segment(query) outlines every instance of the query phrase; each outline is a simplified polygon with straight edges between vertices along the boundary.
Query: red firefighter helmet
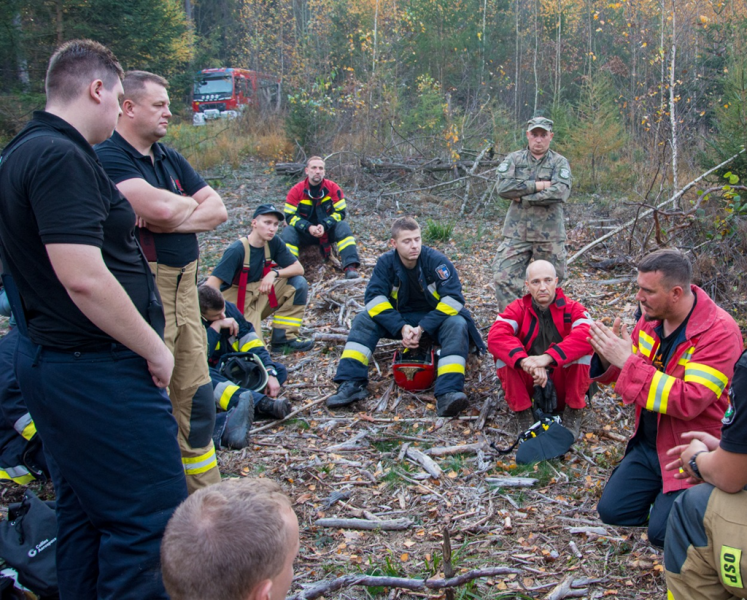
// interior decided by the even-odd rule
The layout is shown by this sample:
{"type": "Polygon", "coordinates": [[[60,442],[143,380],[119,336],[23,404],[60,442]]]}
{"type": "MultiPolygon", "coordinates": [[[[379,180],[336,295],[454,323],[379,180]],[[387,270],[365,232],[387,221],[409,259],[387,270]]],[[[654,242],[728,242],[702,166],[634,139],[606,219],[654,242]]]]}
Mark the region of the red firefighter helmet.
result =
{"type": "Polygon", "coordinates": [[[435,354],[432,347],[424,354],[406,350],[404,351],[396,350],[394,356],[392,367],[393,371],[394,379],[398,386],[408,391],[414,392],[424,390],[432,386],[436,376],[435,361],[435,354]],[[417,357],[412,355],[417,353],[417,357]]]}

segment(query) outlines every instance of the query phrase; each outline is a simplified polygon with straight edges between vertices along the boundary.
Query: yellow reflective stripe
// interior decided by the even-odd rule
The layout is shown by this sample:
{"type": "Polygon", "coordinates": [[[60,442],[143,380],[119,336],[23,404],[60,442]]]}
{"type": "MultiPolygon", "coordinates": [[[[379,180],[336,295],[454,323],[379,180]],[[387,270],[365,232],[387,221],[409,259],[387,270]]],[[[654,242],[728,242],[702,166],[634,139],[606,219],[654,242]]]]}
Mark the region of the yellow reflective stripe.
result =
{"type": "Polygon", "coordinates": [[[0,480],[10,480],[20,485],[25,485],[35,480],[34,476],[25,469],[18,467],[14,469],[4,470],[0,469],[0,480]],[[26,474],[11,475],[11,472],[18,471],[20,472],[22,469],[26,474]]]}
{"type": "Polygon", "coordinates": [[[675,598],[671,590],[667,590],[667,600],[675,600],[675,598]]]}
{"type": "Polygon", "coordinates": [[[340,211],[346,209],[346,201],[344,197],[336,202],[332,203],[335,210],[340,211]]]}
{"type": "Polygon", "coordinates": [[[437,287],[435,281],[427,286],[427,290],[438,300],[440,300],[440,295],[437,290],[437,287]]]}
{"type": "Polygon", "coordinates": [[[301,219],[299,216],[295,215],[290,219],[289,224],[291,226],[295,226],[301,219]]]}
{"type": "Polygon", "coordinates": [[[293,245],[286,242],[287,249],[296,257],[300,256],[299,255],[299,251],[298,247],[293,245]]]}
{"type": "Polygon", "coordinates": [[[694,346],[684,352],[678,361],[678,365],[682,366],[686,366],[689,361],[690,361],[693,354],[695,350],[694,346]]]}
{"type": "Polygon", "coordinates": [[[455,309],[444,302],[439,302],[437,306],[436,305],[436,310],[448,315],[453,316],[457,315],[459,311],[455,310],[455,309]]]}
{"type": "Polygon", "coordinates": [[[264,344],[258,339],[252,339],[242,346],[240,350],[242,352],[246,352],[254,348],[260,347],[264,347],[264,344]]]}
{"type": "Polygon", "coordinates": [[[344,358],[355,360],[363,364],[364,365],[368,366],[369,362],[368,357],[364,354],[355,350],[349,349],[345,349],[341,355],[341,359],[346,359],[344,358]]]}
{"type": "Polygon", "coordinates": [[[726,546],[721,546],[720,557],[721,576],[723,583],[736,588],[743,588],[741,573],[741,563],[742,549],[726,546]]]}
{"type": "Polygon", "coordinates": [[[320,202],[321,203],[332,200],[330,199],[332,198],[328,195],[323,198],[322,199],[320,202]]]}
{"type": "Polygon", "coordinates": [[[329,216],[338,222],[340,222],[342,221],[342,217],[340,213],[333,213],[329,216]]]}
{"type": "Polygon", "coordinates": [[[186,476],[202,474],[203,473],[213,468],[217,467],[217,461],[214,446],[209,451],[197,457],[182,457],[182,461],[186,476]]]}
{"type": "Polygon", "coordinates": [[[302,199],[300,202],[300,204],[311,205],[313,205],[313,201],[309,199],[302,199]]]}
{"type": "Polygon", "coordinates": [[[297,211],[297,206],[294,205],[289,203],[285,203],[284,208],[284,212],[289,215],[294,215],[297,211]]]}
{"type": "Polygon", "coordinates": [[[465,373],[466,360],[462,357],[457,355],[448,355],[450,356],[441,357],[438,362],[438,369],[437,374],[440,376],[445,374],[454,373],[464,375],[465,373]]]}
{"type": "Polygon", "coordinates": [[[391,294],[390,294],[392,298],[396,300],[398,298],[398,294],[399,286],[397,286],[392,288],[391,294]]]}
{"type": "Polygon", "coordinates": [[[35,435],[37,431],[34,423],[32,422],[26,426],[21,434],[24,439],[29,440],[35,435]]]}
{"type": "Polygon", "coordinates": [[[272,325],[285,325],[293,327],[300,327],[302,323],[302,319],[284,316],[273,315],[272,325]]]}
{"type": "Polygon", "coordinates": [[[634,344],[632,344],[632,352],[633,354],[637,354],[638,352],[638,346],[637,346],[634,344]]]}
{"type": "Polygon", "coordinates": [[[650,358],[654,343],[654,339],[643,331],[639,331],[639,346],[642,354],[646,356],[650,358]]]}
{"type": "Polygon", "coordinates": [[[221,394],[219,400],[219,405],[224,411],[228,411],[228,405],[233,395],[242,388],[234,384],[228,384],[221,394]]]}
{"type": "Polygon", "coordinates": [[[655,412],[666,414],[669,394],[672,387],[677,379],[656,370],[650,386],[646,405],[646,409],[655,412]]]}
{"type": "Polygon", "coordinates": [[[355,239],[352,235],[347,237],[337,242],[337,248],[338,252],[339,252],[351,245],[355,245],[355,239]]]}
{"type": "Polygon", "coordinates": [[[385,301],[378,304],[369,309],[368,312],[372,318],[387,310],[393,310],[393,306],[389,301],[385,301]]]}
{"type": "Polygon", "coordinates": [[[721,372],[705,364],[692,362],[689,362],[685,367],[685,374],[684,381],[696,383],[703,385],[712,391],[718,396],[722,394],[728,382],[728,378],[721,372]]]}

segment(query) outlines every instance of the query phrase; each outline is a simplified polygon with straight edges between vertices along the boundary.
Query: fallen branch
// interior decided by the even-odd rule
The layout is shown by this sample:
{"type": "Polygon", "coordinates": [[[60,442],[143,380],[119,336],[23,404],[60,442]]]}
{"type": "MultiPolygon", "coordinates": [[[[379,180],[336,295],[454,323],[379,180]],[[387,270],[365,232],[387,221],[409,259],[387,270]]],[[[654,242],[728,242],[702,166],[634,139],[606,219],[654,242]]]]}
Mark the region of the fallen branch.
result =
{"type": "Polygon", "coordinates": [[[343,343],[347,341],[347,335],[340,334],[326,333],[314,333],[314,340],[316,341],[335,342],[339,342],[343,343]]]}
{"type": "Polygon", "coordinates": [[[323,518],[315,521],[314,525],[322,527],[339,528],[362,530],[375,530],[398,531],[406,530],[412,526],[413,521],[404,518],[387,520],[380,520],[341,518],[323,518]]]}
{"type": "Polygon", "coordinates": [[[585,588],[574,590],[572,588],[574,584],[577,580],[573,580],[573,576],[568,576],[562,581],[545,596],[545,600],[561,600],[568,597],[580,597],[588,594],[588,590],[585,588]]]}
{"type": "MultiPolygon", "coordinates": [[[[572,264],[576,259],[584,254],[590,249],[619,233],[638,220],[653,213],[655,209],[650,209],[630,220],[601,237],[593,241],[585,246],[566,261],[568,265],[572,264]]],[[[687,191],[705,177],[726,165],[746,151],[743,147],[739,152],[723,162],[702,174],[686,185],[682,189],[667,200],[657,205],[656,210],[675,202],[687,191]]]]}
{"type": "Polygon", "coordinates": [[[499,487],[532,487],[539,481],[535,478],[517,477],[512,477],[506,476],[504,477],[497,477],[485,478],[485,482],[497,485],[499,487]]]}
{"type": "Polygon", "coordinates": [[[486,447],[487,443],[484,441],[476,443],[444,447],[432,447],[425,452],[427,455],[436,457],[467,453],[474,453],[486,447]]]}
{"type": "Polygon", "coordinates": [[[325,452],[329,452],[331,453],[343,451],[357,451],[369,446],[369,443],[364,439],[368,436],[368,431],[361,431],[352,438],[342,443],[333,445],[323,450],[325,452]]]}
{"type": "Polygon", "coordinates": [[[286,598],[286,600],[313,600],[342,589],[355,586],[400,588],[415,591],[422,591],[428,589],[441,589],[459,586],[481,577],[490,577],[500,575],[519,574],[521,570],[505,567],[488,568],[473,570],[455,577],[447,579],[413,579],[398,577],[359,575],[348,575],[329,581],[318,582],[307,587],[300,592],[286,598]]]}
{"type": "Polygon", "coordinates": [[[437,480],[442,476],[442,471],[438,464],[437,464],[429,457],[422,452],[409,446],[406,452],[406,456],[420,464],[430,476],[437,480]]]}

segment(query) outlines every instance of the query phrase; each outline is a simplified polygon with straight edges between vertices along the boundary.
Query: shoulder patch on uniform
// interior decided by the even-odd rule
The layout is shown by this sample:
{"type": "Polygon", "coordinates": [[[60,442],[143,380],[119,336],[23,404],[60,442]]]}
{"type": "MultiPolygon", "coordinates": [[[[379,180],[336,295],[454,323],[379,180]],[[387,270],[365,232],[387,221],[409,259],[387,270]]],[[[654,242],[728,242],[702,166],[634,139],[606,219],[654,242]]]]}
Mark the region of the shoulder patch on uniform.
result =
{"type": "Polygon", "coordinates": [[[499,166],[497,170],[501,173],[508,171],[509,166],[508,162],[504,161],[499,166]]]}
{"type": "Polygon", "coordinates": [[[570,170],[566,168],[562,168],[559,173],[559,176],[564,179],[569,179],[570,177],[570,170]]]}
{"type": "Polygon", "coordinates": [[[435,270],[438,277],[442,280],[447,280],[451,274],[449,269],[446,264],[440,264],[435,270]]]}
{"type": "Polygon", "coordinates": [[[735,405],[733,401],[732,395],[733,395],[732,389],[730,389],[729,398],[729,403],[723,418],[722,419],[722,425],[730,425],[733,421],[736,415],[735,409],[735,405]]]}

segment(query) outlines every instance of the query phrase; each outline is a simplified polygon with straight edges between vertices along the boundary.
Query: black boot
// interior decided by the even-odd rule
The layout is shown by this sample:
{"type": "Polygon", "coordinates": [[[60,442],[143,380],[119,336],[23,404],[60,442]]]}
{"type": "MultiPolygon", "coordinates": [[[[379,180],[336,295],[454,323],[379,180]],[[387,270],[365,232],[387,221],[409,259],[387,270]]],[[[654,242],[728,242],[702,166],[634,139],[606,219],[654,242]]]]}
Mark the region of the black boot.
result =
{"type": "Polygon", "coordinates": [[[467,407],[468,403],[467,396],[462,392],[450,392],[437,397],[437,415],[440,417],[450,417],[458,415],[463,410],[467,407]]]}
{"type": "Polygon", "coordinates": [[[339,387],[337,393],[329,397],[326,402],[326,405],[331,408],[346,406],[351,404],[356,401],[366,398],[370,392],[366,389],[367,381],[343,381],[339,387]]]}
{"type": "Polygon", "coordinates": [[[254,407],[253,398],[251,392],[244,392],[239,397],[237,405],[229,410],[224,431],[221,436],[221,445],[227,447],[234,449],[240,449],[245,448],[248,444],[249,431],[254,420],[254,407]]]}
{"type": "Polygon", "coordinates": [[[284,399],[273,400],[265,395],[263,395],[255,405],[254,409],[255,415],[255,419],[283,419],[291,413],[292,409],[290,402],[288,400],[284,399]]]}
{"type": "Polygon", "coordinates": [[[299,337],[292,339],[288,339],[286,335],[286,331],[282,329],[272,329],[271,348],[273,352],[285,353],[296,352],[304,352],[310,350],[314,345],[314,339],[303,339],[299,337]]]}

